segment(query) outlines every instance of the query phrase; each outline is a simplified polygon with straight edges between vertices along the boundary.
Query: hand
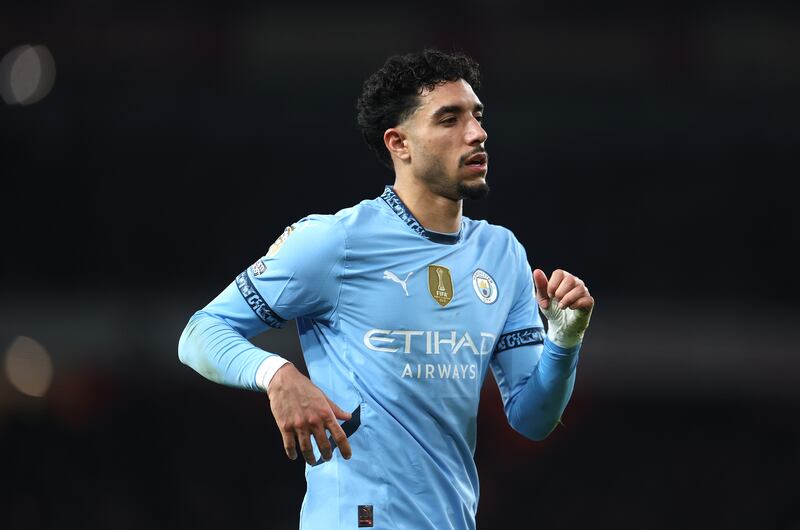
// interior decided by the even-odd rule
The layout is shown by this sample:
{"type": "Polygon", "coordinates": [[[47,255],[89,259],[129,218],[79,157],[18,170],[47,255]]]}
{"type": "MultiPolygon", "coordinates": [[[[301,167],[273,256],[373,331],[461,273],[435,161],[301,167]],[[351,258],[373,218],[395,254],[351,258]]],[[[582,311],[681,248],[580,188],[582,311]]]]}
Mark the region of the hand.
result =
{"type": "Polygon", "coordinates": [[[548,321],[548,338],[557,345],[566,348],[570,348],[581,342],[585,331],[588,326],[594,304],[594,300],[582,280],[575,276],[560,269],[555,270],[549,280],[544,272],[540,269],[535,269],[533,273],[533,279],[536,289],[536,295],[539,306],[548,321]]]}
{"type": "Polygon", "coordinates": [[[290,362],[277,370],[268,387],[268,394],[273,415],[281,433],[286,453],[289,459],[295,460],[297,456],[295,438],[297,438],[303,458],[310,464],[316,463],[310,437],[314,436],[323,459],[328,460],[332,459],[332,448],[324,430],[330,431],[345,460],[351,458],[351,449],[348,440],[337,419],[350,420],[351,414],[344,412],[290,362]]]}

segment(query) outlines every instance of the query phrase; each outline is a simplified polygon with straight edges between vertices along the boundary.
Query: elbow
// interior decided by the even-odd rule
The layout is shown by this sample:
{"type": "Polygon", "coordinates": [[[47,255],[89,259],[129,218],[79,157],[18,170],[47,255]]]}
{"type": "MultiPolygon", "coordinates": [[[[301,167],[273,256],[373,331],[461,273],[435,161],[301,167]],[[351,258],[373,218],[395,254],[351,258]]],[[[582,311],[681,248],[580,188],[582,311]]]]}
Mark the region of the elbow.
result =
{"type": "Polygon", "coordinates": [[[534,424],[520,424],[520,422],[510,422],[511,427],[517,432],[526,438],[533,441],[540,442],[546,439],[551,434],[555,427],[556,423],[550,425],[546,425],[536,421],[534,424]]]}
{"type": "Polygon", "coordinates": [[[539,442],[544,441],[549,435],[552,431],[552,429],[548,430],[536,431],[524,434],[525,437],[532,441],[539,442]]]}
{"type": "Polygon", "coordinates": [[[178,345],[178,358],[181,363],[185,365],[190,365],[190,354],[186,345],[186,337],[188,328],[185,328],[182,333],[179,340],[178,345]]]}
{"type": "Polygon", "coordinates": [[[512,397],[506,405],[506,413],[510,424],[512,428],[527,438],[536,441],[541,441],[547,438],[556,428],[571,396],[574,383],[574,372],[566,380],[543,388],[535,387],[532,392],[530,387],[512,397]]]}
{"type": "Polygon", "coordinates": [[[526,438],[530,440],[539,442],[545,440],[554,430],[560,418],[560,414],[554,416],[551,411],[540,408],[532,410],[521,410],[520,407],[513,405],[507,408],[506,413],[510,426],[517,432],[526,438]]]}
{"type": "Polygon", "coordinates": [[[179,339],[178,346],[178,359],[182,363],[207,379],[216,382],[221,382],[221,375],[213,359],[213,351],[209,351],[208,340],[208,334],[210,327],[215,323],[213,316],[202,311],[198,311],[190,318],[179,339]]]}
{"type": "Polygon", "coordinates": [[[196,327],[198,318],[200,317],[200,313],[198,310],[190,319],[181,334],[178,344],[178,359],[185,365],[192,367],[195,363],[195,350],[192,346],[193,342],[192,337],[196,327]]]}
{"type": "Polygon", "coordinates": [[[187,339],[190,332],[191,320],[184,329],[179,339],[178,346],[178,358],[181,363],[185,365],[190,365],[191,361],[191,355],[188,348],[187,344],[188,340],[187,339]]]}

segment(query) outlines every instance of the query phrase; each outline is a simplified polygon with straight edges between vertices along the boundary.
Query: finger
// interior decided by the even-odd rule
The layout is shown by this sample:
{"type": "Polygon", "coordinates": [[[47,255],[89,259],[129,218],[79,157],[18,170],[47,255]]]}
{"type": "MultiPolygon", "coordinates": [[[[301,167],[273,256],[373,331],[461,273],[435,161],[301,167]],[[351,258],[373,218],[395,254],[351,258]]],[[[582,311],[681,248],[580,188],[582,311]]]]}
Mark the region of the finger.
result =
{"type": "Polygon", "coordinates": [[[310,434],[307,430],[303,429],[298,429],[297,434],[301,452],[306,462],[310,464],[314,464],[316,460],[314,454],[312,445],[310,441],[310,434]]]}
{"type": "Polygon", "coordinates": [[[570,309],[589,311],[590,312],[593,308],[595,302],[592,296],[587,294],[588,295],[583,296],[570,305],[570,309]]]}
{"type": "Polygon", "coordinates": [[[547,289],[548,297],[551,298],[556,298],[555,293],[565,276],[566,272],[560,269],[556,269],[552,274],[548,283],[547,289]]]}
{"type": "Polygon", "coordinates": [[[533,272],[533,280],[535,288],[536,299],[541,309],[546,309],[549,305],[549,298],[547,294],[548,279],[546,275],[542,270],[537,268],[533,272]]]}
{"type": "Polygon", "coordinates": [[[335,417],[342,420],[347,420],[351,419],[351,414],[347,412],[342,410],[341,408],[328,398],[326,397],[327,400],[335,417]]]}
{"type": "Polygon", "coordinates": [[[320,425],[313,428],[313,434],[315,439],[322,458],[327,461],[331,459],[332,455],[332,448],[330,443],[325,433],[325,430],[320,423],[320,425]]]}
{"type": "Polygon", "coordinates": [[[556,290],[554,294],[554,298],[560,301],[565,296],[574,288],[577,286],[578,282],[577,278],[569,274],[565,274],[560,284],[556,290]]]}
{"type": "Polygon", "coordinates": [[[338,447],[342,456],[346,459],[350,459],[352,455],[350,444],[348,439],[340,425],[335,420],[331,420],[328,424],[327,427],[338,447]]]}
{"type": "Polygon", "coordinates": [[[291,432],[286,432],[281,429],[281,434],[283,441],[284,446],[287,457],[291,460],[296,460],[297,456],[295,440],[294,434],[291,432]]]}
{"type": "Polygon", "coordinates": [[[588,294],[588,291],[582,281],[575,279],[576,281],[571,282],[566,278],[557,292],[556,296],[559,301],[559,308],[563,309],[563,308],[568,307],[580,298],[588,294]],[[571,284],[571,287],[566,287],[571,284]]]}

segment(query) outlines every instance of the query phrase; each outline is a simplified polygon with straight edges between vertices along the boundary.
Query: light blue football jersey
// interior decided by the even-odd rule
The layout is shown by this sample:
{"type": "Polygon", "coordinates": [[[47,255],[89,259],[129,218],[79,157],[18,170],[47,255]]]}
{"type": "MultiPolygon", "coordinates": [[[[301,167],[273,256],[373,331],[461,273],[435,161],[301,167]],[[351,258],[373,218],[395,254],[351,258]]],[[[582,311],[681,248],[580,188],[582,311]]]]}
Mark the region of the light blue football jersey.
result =
{"type": "Polygon", "coordinates": [[[464,217],[458,235],[429,232],[415,218],[389,186],[381,196],[331,215],[310,215],[288,228],[263,257],[243,272],[225,291],[192,319],[182,338],[183,357],[203,356],[198,372],[220,382],[254,389],[254,369],[268,355],[244,339],[295,318],[308,371],[313,382],[343,409],[355,413],[345,425],[354,456],[345,461],[336,449],[332,460],[306,466],[307,491],[301,511],[302,530],[352,529],[474,530],[479,492],[478,476],[473,457],[476,445],[476,423],[481,387],[490,367],[497,380],[511,426],[527,436],[540,440],[551,431],[571,396],[579,348],[562,349],[547,340],[535,301],[531,271],[524,249],[508,229],[464,217]]]}

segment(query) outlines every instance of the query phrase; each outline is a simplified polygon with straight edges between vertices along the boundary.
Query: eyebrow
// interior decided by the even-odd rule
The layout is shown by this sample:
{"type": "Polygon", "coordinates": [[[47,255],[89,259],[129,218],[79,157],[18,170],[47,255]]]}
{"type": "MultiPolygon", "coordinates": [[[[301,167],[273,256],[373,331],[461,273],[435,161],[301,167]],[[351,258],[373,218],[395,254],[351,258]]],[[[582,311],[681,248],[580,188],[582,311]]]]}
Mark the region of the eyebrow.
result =
{"type": "MultiPolygon", "coordinates": [[[[434,112],[432,116],[435,119],[445,114],[450,113],[458,113],[463,111],[465,109],[459,105],[448,105],[441,107],[434,112]]],[[[473,112],[483,112],[484,108],[483,104],[479,103],[473,107],[473,112]]]]}

